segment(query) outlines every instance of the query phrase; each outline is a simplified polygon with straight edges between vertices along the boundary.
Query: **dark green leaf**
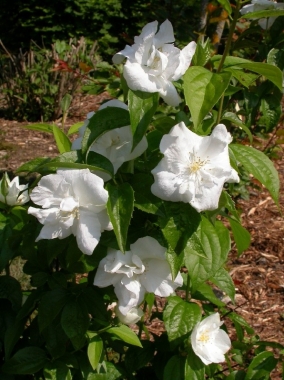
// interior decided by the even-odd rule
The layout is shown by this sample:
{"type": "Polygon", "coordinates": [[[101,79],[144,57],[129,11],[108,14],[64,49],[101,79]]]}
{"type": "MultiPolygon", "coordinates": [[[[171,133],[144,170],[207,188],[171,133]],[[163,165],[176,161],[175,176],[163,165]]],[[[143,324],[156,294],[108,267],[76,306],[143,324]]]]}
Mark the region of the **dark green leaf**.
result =
{"type": "Polygon", "coordinates": [[[187,358],[185,364],[185,375],[184,380],[204,380],[205,378],[205,366],[198,356],[196,356],[191,347],[189,350],[187,358]]]}
{"type": "Polygon", "coordinates": [[[1,277],[0,275],[0,299],[7,299],[11,302],[13,310],[17,310],[21,307],[22,303],[22,297],[21,286],[19,282],[14,278],[10,276],[6,275],[2,275],[1,277]]]}
{"type": "Polygon", "coordinates": [[[27,374],[31,374],[35,373],[44,367],[48,360],[45,351],[38,347],[25,347],[17,352],[17,353],[2,366],[2,371],[9,374],[23,375],[27,374]]]}
{"type": "Polygon", "coordinates": [[[231,299],[234,304],[235,300],[235,286],[233,281],[230,275],[224,268],[220,268],[214,275],[214,276],[210,278],[210,282],[211,281],[227,294],[231,299]]]}
{"type": "Polygon", "coordinates": [[[163,376],[163,380],[184,380],[184,374],[185,358],[181,356],[177,355],[173,355],[167,363],[165,367],[163,376]]]}
{"type": "Polygon", "coordinates": [[[129,112],[124,109],[116,107],[108,107],[96,112],[89,120],[82,142],[82,152],[85,156],[95,140],[102,134],[110,130],[130,125],[130,121],[129,112]]]}
{"type": "Polygon", "coordinates": [[[72,376],[70,370],[65,363],[59,361],[55,361],[51,363],[49,363],[45,366],[44,371],[43,370],[45,380],[72,380],[72,376]]]}
{"type": "Polygon", "coordinates": [[[264,351],[266,352],[261,352],[261,353],[254,357],[248,368],[247,373],[245,377],[245,380],[249,380],[258,379],[266,380],[270,379],[270,374],[272,370],[276,367],[278,360],[274,357],[272,352],[270,352],[264,351]]]}
{"type": "Polygon", "coordinates": [[[198,229],[188,241],[187,245],[184,251],[185,255],[185,263],[191,280],[192,292],[198,290],[198,286],[211,277],[222,267],[226,260],[229,251],[231,247],[229,232],[227,228],[220,222],[216,222],[214,227],[204,216],[198,229]]]}
{"type": "Polygon", "coordinates": [[[251,237],[249,231],[242,226],[239,222],[231,218],[229,218],[229,222],[232,230],[234,239],[237,247],[238,253],[239,255],[244,251],[249,248],[251,241],[251,237]]]}
{"type": "Polygon", "coordinates": [[[126,243],[127,239],[127,234],[134,207],[134,193],[132,187],[128,183],[124,183],[120,185],[113,185],[109,183],[106,186],[107,191],[109,192],[109,196],[107,204],[107,209],[110,220],[113,226],[119,247],[122,252],[125,252],[126,243]]]}
{"type": "Polygon", "coordinates": [[[180,338],[184,339],[189,336],[190,333],[194,326],[200,321],[201,317],[201,310],[199,306],[195,303],[189,303],[184,301],[180,298],[176,296],[168,297],[168,303],[165,309],[164,308],[163,318],[168,335],[169,341],[174,345],[178,345],[180,342],[180,338]]]}
{"type": "Polygon", "coordinates": [[[75,349],[81,348],[84,343],[85,339],[85,334],[89,326],[89,316],[87,308],[84,302],[82,302],[80,298],[76,299],[74,298],[72,301],[65,305],[64,309],[63,309],[61,317],[61,321],[62,327],[68,337],[70,338],[75,349]]]}
{"type": "Polygon", "coordinates": [[[241,18],[252,19],[257,19],[261,18],[274,17],[283,16],[284,14],[284,9],[269,9],[265,10],[261,10],[247,13],[241,16],[241,18]]]}
{"type": "Polygon", "coordinates": [[[217,306],[219,306],[220,307],[226,305],[218,298],[217,298],[211,287],[207,283],[203,283],[198,286],[198,290],[197,290],[193,293],[192,294],[192,298],[195,299],[205,301],[209,301],[217,306]]]}
{"type": "Polygon", "coordinates": [[[257,179],[267,188],[271,195],[274,201],[278,204],[279,190],[279,178],[278,173],[273,164],[267,156],[262,152],[254,148],[238,144],[231,144],[230,148],[233,152],[237,160],[244,166],[246,170],[250,173],[257,179]]]}
{"type": "Polygon", "coordinates": [[[159,97],[159,93],[148,93],[140,91],[135,91],[129,90],[128,95],[128,102],[130,117],[131,127],[133,135],[133,142],[132,151],[141,140],[145,134],[158,106],[159,97]]]}
{"type": "Polygon", "coordinates": [[[60,312],[68,300],[68,298],[66,290],[61,288],[56,288],[43,295],[40,302],[38,312],[38,320],[39,328],[40,332],[48,326],[56,317],[60,312]]]}

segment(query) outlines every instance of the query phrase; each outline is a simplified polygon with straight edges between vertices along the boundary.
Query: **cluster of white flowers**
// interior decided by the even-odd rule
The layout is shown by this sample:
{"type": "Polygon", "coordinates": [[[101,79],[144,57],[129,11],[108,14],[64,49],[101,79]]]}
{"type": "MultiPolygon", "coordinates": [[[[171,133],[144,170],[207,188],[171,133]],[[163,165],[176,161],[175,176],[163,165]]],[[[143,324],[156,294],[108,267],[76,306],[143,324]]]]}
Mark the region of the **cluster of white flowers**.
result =
{"type": "Polygon", "coordinates": [[[0,202],[4,203],[10,206],[22,205],[28,202],[30,198],[29,199],[28,190],[28,184],[26,185],[20,185],[19,182],[19,178],[17,175],[11,182],[10,180],[7,173],[4,173],[4,174],[0,182],[0,202]]]}
{"type": "MultiPolygon", "coordinates": [[[[189,203],[198,211],[217,209],[224,182],[238,182],[239,178],[235,170],[230,166],[228,146],[232,139],[223,124],[217,125],[210,136],[202,137],[190,131],[183,123],[178,123],[161,140],[160,149],[164,156],[156,168],[152,170],[155,180],[151,189],[154,194],[163,200],[189,203]]],[[[99,241],[102,231],[113,229],[106,208],[108,193],[104,188],[104,181],[110,180],[110,176],[100,172],[92,173],[88,169],[78,170],[58,170],[56,174],[43,176],[30,195],[32,201],[43,208],[29,207],[28,213],[34,215],[43,226],[36,240],[57,238],[62,239],[72,234],[76,236],[78,246],[83,253],[91,255],[99,241]]],[[[108,247],[107,256],[100,262],[94,280],[94,286],[103,287],[113,285],[118,301],[115,312],[119,319],[126,324],[136,323],[143,315],[140,305],[143,301],[146,293],[153,293],[158,296],[169,297],[183,282],[180,272],[174,280],[171,275],[170,266],[166,258],[166,248],[160,245],[158,241],[146,235],[130,245],[130,249],[124,253],[108,247]]],[[[172,82],[180,79],[189,66],[196,47],[195,43],[191,41],[182,51],[173,46],[174,37],[171,23],[166,19],[157,32],[157,21],[148,24],[144,27],[140,36],[136,37],[133,47],[127,46],[113,57],[115,63],[122,62],[125,57],[124,75],[130,89],[150,92],[158,92],[168,104],[175,106],[181,101],[172,82]]],[[[205,364],[224,361],[224,354],[230,347],[229,337],[224,331],[219,329],[221,325],[219,314],[213,314],[195,326],[191,338],[193,350],[205,364]]],[[[131,127],[127,125],[104,133],[91,145],[91,150],[108,158],[113,165],[115,174],[124,162],[137,158],[148,148],[145,136],[132,152],[133,140],[131,127]]],[[[26,187],[21,187],[16,177],[9,185],[7,194],[0,194],[0,200],[10,204],[19,204],[28,201],[26,187]]],[[[79,133],[79,138],[73,142],[72,149],[81,149],[83,135],[94,112],[90,112],[79,133]]],[[[100,110],[107,107],[117,107],[128,109],[125,104],[117,100],[112,100],[100,106],[100,110]]]]}
{"type": "MultiPolygon", "coordinates": [[[[280,9],[284,10],[284,3],[278,3],[272,0],[252,0],[250,5],[248,4],[241,8],[240,12],[242,15],[253,12],[267,10],[280,9]]],[[[271,17],[267,18],[263,18],[259,19],[258,23],[261,27],[263,29],[269,29],[272,25],[276,19],[278,17],[271,17]]]]}
{"type": "Polygon", "coordinates": [[[173,106],[177,106],[181,100],[172,82],[179,80],[188,68],[195,52],[196,46],[196,42],[190,42],[186,47],[181,50],[171,44],[175,41],[172,24],[167,20],[161,24],[157,33],[158,24],[157,20],[148,24],[142,29],[142,33],[134,38],[135,43],[131,46],[127,45],[123,50],[113,56],[113,63],[121,63],[126,57],[127,60],[124,66],[124,76],[130,89],[153,93],[158,92],[167,104],[173,106]]]}

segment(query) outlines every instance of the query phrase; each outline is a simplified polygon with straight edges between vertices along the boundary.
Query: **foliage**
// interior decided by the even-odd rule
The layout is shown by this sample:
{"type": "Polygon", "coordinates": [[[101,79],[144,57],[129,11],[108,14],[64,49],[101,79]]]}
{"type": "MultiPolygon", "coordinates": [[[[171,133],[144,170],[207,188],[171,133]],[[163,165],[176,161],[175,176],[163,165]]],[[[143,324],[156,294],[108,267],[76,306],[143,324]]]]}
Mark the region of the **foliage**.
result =
{"type": "Polygon", "coordinates": [[[86,43],[85,39],[81,37],[80,41],[70,40],[68,45],[66,42],[57,40],[52,46],[51,50],[41,48],[34,43],[29,51],[24,54],[21,49],[18,54],[13,54],[7,50],[3,44],[0,59],[0,83],[7,105],[6,116],[20,120],[39,121],[57,120],[63,111],[65,119],[74,94],[81,83],[83,75],[96,67],[97,59],[95,52],[96,45],[90,46],[86,43]]]}
{"type": "MultiPolygon", "coordinates": [[[[253,61],[247,51],[235,48],[239,40],[233,41],[243,2],[238,0],[232,9],[228,1],[218,1],[232,18],[223,55],[212,55],[213,46],[202,38],[198,41],[193,64],[175,85],[182,100],[180,107],[171,107],[158,100],[158,93],[142,93],[129,88],[121,81],[129,108],[112,103],[85,121],[80,150],[73,150],[69,136],[79,130],[79,126],[72,126],[66,135],[59,127],[41,123],[26,127],[53,134],[59,151],[58,158],[39,157],[22,165],[17,172],[36,173],[40,176],[30,187],[30,203],[12,206],[1,202],[0,227],[0,294],[0,377],[7,380],[36,379],[72,379],[79,380],[148,378],[161,380],[218,379],[269,379],[274,368],[283,362],[284,347],[281,343],[260,341],[249,324],[218,296],[216,290],[226,294],[234,302],[235,286],[226,268],[232,235],[240,255],[250,244],[250,234],[242,227],[239,212],[231,197],[235,191],[234,184],[228,184],[218,195],[218,209],[206,208],[195,209],[193,199],[175,201],[170,194],[153,193],[153,173],[168,156],[168,141],[175,141],[176,156],[172,155],[160,171],[167,172],[167,163],[182,168],[183,160],[173,161],[178,154],[193,157],[186,169],[197,194],[223,186],[223,177],[237,181],[237,173],[248,172],[267,188],[276,204],[279,196],[279,178],[272,162],[255,144],[255,138],[264,122],[266,131],[272,131],[277,124],[283,80],[282,67],[273,56],[278,56],[274,45],[265,57],[266,62],[253,61]],[[93,254],[84,254],[77,246],[78,229],[83,225],[83,237],[89,241],[96,223],[80,219],[91,212],[101,212],[102,207],[106,211],[114,229],[100,232],[93,254]],[[80,168],[102,186],[102,179],[97,177],[107,173],[110,178],[103,188],[108,194],[108,204],[97,203],[77,179],[80,168]],[[177,124],[197,135],[196,141],[211,142],[206,160],[197,143],[190,152],[179,150],[179,138],[172,131],[177,124]],[[134,330],[120,322],[113,308],[113,301],[117,306],[142,307],[144,315],[134,330]],[[142,155],[114,169],[115,154],[126,146],[134,150],[143,139],[147,139],[148,147],[142,155]],[[25,260],[23,271],[29,276],[32,288],[23,292],[20,283],[9,274],[10,265],[18,255],[25,260]],[[226,326],[207,324],[214,314],[218,321],[220,315],[225,324],[229,320],[236,331],[231,350],[225,355],[226,348],[217,358],[221,336],[228,343],[226,326]],[[155,318],[164,323],[165,331],[159,336],[149,333],[145,322],[155,318]],[[76,178],[72,183],[59,180],[57,169],[68,169],[66,178],[76,178]],[[162,311],[158,306],[154,296],[161,295],[167,298],[162,311]],[[212,174],[202,172],[212,155],[217,159],[210,168],[212,174]],[[127,126],[132,132],[132,139],[122,140],[122,130],[127,126]],[[219,151],[224,152],[231,164],[223,165],[218,159],[219,151]],[[157,240],[146,252],[138,244],[157,240]],[[38,209],[39,221],[31,215],[36,204],[43,207],[38,209]],[[180,282],[182,276],[183,282],[178,293],[169,295],[180,282]],[[215,127],[223,122],[235,137],[232,142],[225,126],[215,127]],[[84,203],[77,196],[79,188],[85,195],[84,203]],[[276,358],[270,348],[276,348],[281,351],[276,358]],[[54,178],[51,191],[47,185],[48,179],[54,178]],[[42,239],[39,235],[44,227],[47,239],[42,239]],[[160,255],[160,265],[150,265],[160,255]],[[163,266],[168,276],[160,278],[163,266]],[[139,298],[142,287],[146,297],[139,298]],[[191,339],[199,339],[197,345],[191,339]],[[154,294],[149,289],[155,286],[154,294]],[[207,355],[208,344],[211,355],[207,355]]],[[[182,172],[173,178],[177,191],[190,193],[190,187],[183,189],[182,172]]],[[[242,33],[255,39],[253,20],[242,33]]],[[[272,32],[268,30],[260,36],[271,43],[268,37],[272,32]]],[[[158,58],[164,50],[152,48],[158,58]]],[[[7,192],[7,186],[2,185],[0,191],[7,192]]]]}

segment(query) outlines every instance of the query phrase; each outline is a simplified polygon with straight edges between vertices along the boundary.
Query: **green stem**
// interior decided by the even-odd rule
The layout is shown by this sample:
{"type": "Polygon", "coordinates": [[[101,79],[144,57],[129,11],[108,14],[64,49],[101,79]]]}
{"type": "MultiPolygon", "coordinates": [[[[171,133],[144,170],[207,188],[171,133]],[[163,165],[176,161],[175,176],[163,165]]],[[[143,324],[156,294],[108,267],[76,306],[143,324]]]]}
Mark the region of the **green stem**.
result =
{"type": "Polygon", "coordinates": [[[142,317],[139,325],[139,329],[138,336],[141,341],[142,330],[143,331],[144,322],[144,318],[147,307],[147,303],[145,302],[144,301],[143,310],[144,316],[142,317]]]}
{"type": "Polygon", "coordinates": [[[186,292],[186,296],[185,298],[186,302],[189,302],[188,297],[189,299],[189,295],[190,281],[190,277],[188,273],[187,275],[187,279],[186,292]]]}
{"type": "Polygon", "coordinates": [[[217,124],[219,124],[222,116],[223,107],[224,97],[224,93],[223,93],[221,98],[220,101],[219,107],[218,111],[217,124]]]}
{"type": "Polygon", "coordinates": [[[229,30],[229,34],[227,40],[224,52],[221,59],[218,67],[217,72],[218,73],[222,70],[224,62],[226,58],[229,53],[233,36],[239,15],[239,11],[241,7],[241,0],[237,1],[237,2],[234,14],[234,17],[229,30]]]}
{"type": "Polygon", "coordinates": [[[226,355],[225,353],[225,357],[228,368],[230,373],[234,372],[233,371],[230,361],[230,360],[227,353],[226,355]]]}

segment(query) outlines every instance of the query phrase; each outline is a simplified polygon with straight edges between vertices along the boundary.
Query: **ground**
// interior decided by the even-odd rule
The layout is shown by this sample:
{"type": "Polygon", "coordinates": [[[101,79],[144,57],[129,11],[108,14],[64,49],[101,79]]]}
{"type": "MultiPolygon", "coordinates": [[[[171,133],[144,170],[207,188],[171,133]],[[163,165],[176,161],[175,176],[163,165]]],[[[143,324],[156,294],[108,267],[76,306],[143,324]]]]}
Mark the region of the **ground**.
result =
{"type": "MultiPolygon", "coordinates": [[[[279,173],[281,186],[280,195],[280,208],[276,206],[265,188],[259,191],[250,188],[249,201],[239,200],[236,205],[241,211],[243,224],[251,234],[252,240],[250,248],[239,257],[233,244],[227,267],[231,274],[236,286],[236,304],[228,303],[229,308],[234,309],[247,320],[261,340],[274,341],[284,344],[284,221],[283,217],[284,211],[284,145],[282,145],[278,154],[280,159],[274,160],[274,164],[279,173]]],[[[14,171],[22,164],[35,157],[49,157],[58,155],[56,146],[51,135],[32,131],[22,128],[27,122],[21,123],[0,118],[0,171],[14,171]]],[[[102,100],[107,99],[107,93],[98,97],[86,96],[78,96],[70,111],[65,128],[84,119],[87,113],[98,108],[102,100]]],[[[161,331],[162,327],[160,322],[153,321],[148,327],[150,331],[156,332],[161,331]]],[[[272,379],[281,379],[280,371],[278,369],[272,374],[272,379]]],[[[60,119],[56,124],[60,126],[60,119]]],[[[283,125],[279,127],[284,129],[283,125]]]]}

